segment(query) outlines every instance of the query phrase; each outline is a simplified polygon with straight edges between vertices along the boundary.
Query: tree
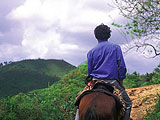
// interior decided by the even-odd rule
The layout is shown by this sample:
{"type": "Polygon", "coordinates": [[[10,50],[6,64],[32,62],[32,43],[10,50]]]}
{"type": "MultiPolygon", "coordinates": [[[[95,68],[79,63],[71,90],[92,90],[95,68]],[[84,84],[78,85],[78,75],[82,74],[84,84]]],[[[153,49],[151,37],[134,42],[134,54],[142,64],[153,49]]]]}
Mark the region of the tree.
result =
{"type": "Polygon", "coordinates": [[[124,25],[121,25],[113,23],[112,24],[118,27],[123,27],[125,31],[125,34],[131,35],[132,39],[135,39],[131,43],[126,45],[125,48],[126,53],[128,50],[135,48],[137,49],[137,51],[141,52],[145,55],[149,56],[150,57],[155,57],[160,55],[160,1],[158,0],[115,0],[115,4],[116,6],[120,11],[121,15],[128,19],[129,19],[130,22],[124,25]]]}
{"type": "Polygon", "coordinates": [[[0,63],[0,68],[3,67],[3,63],[0,63]]]}
{"type": "Polygon", "coordinates": [[[160,73],[160,65],[159,63],[158,68],[157,66],[154,70],[155,73],[160,73]]]}
{"type": "Polygon", "coordinates": [[[6,60],[4,63],[4,65],[7,65],[8,64],[6,60]]]}

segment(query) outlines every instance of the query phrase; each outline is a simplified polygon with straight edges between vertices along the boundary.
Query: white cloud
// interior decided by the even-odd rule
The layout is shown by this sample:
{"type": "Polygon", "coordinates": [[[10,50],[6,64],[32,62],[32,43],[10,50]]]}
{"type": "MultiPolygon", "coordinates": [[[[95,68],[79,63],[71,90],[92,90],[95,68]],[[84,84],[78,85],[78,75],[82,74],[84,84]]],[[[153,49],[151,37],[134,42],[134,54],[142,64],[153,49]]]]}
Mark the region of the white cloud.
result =
{"type": "Polygon", "coordinates": [[[147,72],[149,73],[154,71],[152,70],[158,66],[159,63],[160,65],[159,57],[157,57],[153,59],[154,58],[147,59],[143,57],[143,55],[138,52],[137,53],[135,49],[133,49],[130,51],[124,56],[127,68],[129,73],[132,73],[136,71],[137,72],[142,73],[140,74],[145,74],[147,72]]]}
{"type": "MultiPolygon", "coordinates": [[[[92,31],[91,26],[94,25],[94,26],[107,21],[109,22],[109,14],[105,14],[107,13],[99,10],[100,9],[94,10],[93,9],[94,5],[93,3],[89,9],[86,5],[92,3],[92,1],[88,1],[80,0],[76,1],[72,0],[65,0],[61,1],[57,0],[33,0],[26,0],[23,5],[20,6],[12,11],[8,16],[9,19],[19,20],[22,23],[24,31],[22,43],[21,43],[25,51],[29,56],[27,57],[31,58],[42,57],[48,56],[49,52],[53,52],[52,57],[59,56],[69,55],[76,50],[78,50],[81,52],[87,51],[86,50],[83,46],[79,46],[74,44],[63,42],[62,37],[62,31],[77,32],[85,32],[92,31]]],[[[77,38],[73,38],[74,41],[77,38]]],[[[115,13],[115,11],[112,12],[115,13]]]]}
{"type": "Polygon", "coordinates": [[[144,47],[146,46],[137,49],[136,45],[141,45],[145,43],[149,43],[156,46],[158,43],[157,44],[157,39],[152,38],[154,37],[148,36],[148,39],[144,38],[139,39],[139,38],[136,39],[129,42],[125,44],[121,45],[122,50],[124,54],[128,70],[129,74],[130,73],[137,71],[136,72],[144,73],[149,72],[149,73],[154,71],[152,70],[158,66],[159,63],[160,65],[160,59],[159,61],[160,56],[158,56],[154,58],[151,58],[154,56],[154,52],[148,52],[148,50],[152,50],[154,48],[148,47],[144,47]]]}
{"type": "Polygon", "coordinates": [[[41,57],[45,57],[48,52],[52,52],[56,54],[62,55],[63,57],[63,54],[69,54],[70,49],[71,50],[75,50],[78,49],[78,46],[73,44],[66,44],[61,42],[61,38],[60,33],[56,32],[56,30],[54,29],[49,29],[45,31],[41,31],[37,29],[34,27],[29,27],[31,28],[25,29],[24,36],[25,39],[22,42],[23,47],[25,47],[27,52],[30,53],[30,57],[33,58],[41,57]]]}
{"type": "Polygon", "coordinates": [[[60,49],[63,50],[73,50],[78,49],[78,46],[73,44],[74,45],[70,44],[63,44],[63,42],[60,46],[60,49]]]}
{"type": "Polygon", "coordinates": [[[71,2],[68,0],[58,1],[60,0],[43,0],[45,1],[37,0],[33,0],[35,1],[30,0],[26,0],[26,2],[11,12],[8,16],[14,19],[18,20],[22,22],[24,28],[24,32],[22,44],[22,47],[26,48],[26,52],[28,53],[30,58],[43,57],[45,57],[48,53],[52,51],[54,53],[63,56],[63,54],[69,54],[71,50],[75,50],[80,48],[77,45],[73,44],[66,43],[62,43],[61,37],[61,33],[60,29],[67,29],[64,27],[72,26],[73,21],[70,19],[72,15],[72,11],[70,7],[69,6],[71,2]],[[71,13],[67,12],[70,10],[71,13]],[[69,25],[67,24],[70,23],[69,25]]]}
{"type": "Polygon", "coordinates": [[[151,35],[149,36],[150,35],[142,37],[141,38],[137,38],[131,41],[129,41],[125,44],[122,45],[122,48],[125,55],[131,48],[140,53],[145,57],[147,58],[151,58],[155,56],[155,55],[153,47],[149,46],[152,45],[156,48],[155,49],[159,50],[160,42],[158,38],[159,38],[159,35],[151,35]],[[149,44],[150,45],[145,45],[145,44],[149,44]]]}
{"type": "Polygon", "coordinates": [[[3,44],[1,45],[0,46],[0,60],[3,61],[14,61],[21,60],[22,56],[24,58],[26,58],[27,54],[27,53],[22,52],[24,51],[22,47],[20,46],[7,44],[3,44]]]}
{"type": "MultiPolygon", "coordinates": [[[[0,59],[4,58],[13,60],[12,59],[16,60],[22,58],[22,59],[31,58],[58,58],[66,60],[75,65],[78,65],[86,59],[86,55],[88,50],[94,46],[89,45],[85,48],[82,43],[84,43],[84,36],[82,39],[76,37],[83,37],[78,33],[89,33],[93,34],[93,29],[98,25],[102,23],[110,25],[114,20],[120,20],[121,18],[119,15],[119,10],[107,5],[112,4],[112,0],[107,0],[109,1],[103,0],[99,1],[95,0],[25,0],[24,4],[14,9],[8,14],[7,18],[11,20],[15,20],[21,23],[23,28],[23,39],[21,42],[21,46],[0,45],[0,59]],[[70,33],[70,36],[64,37],[64,30],[66,33],[70,33]],[[82,44],[76,44],[80,42],[82,44]],[[7,54],[1,54],[5,52],[7,54]]],[[[128,66],[135,69],[134,64],[129,62],[133,60],[137,61],[136,54],[134,53],[130,55],[128,54],[126,58],[128,66]]],[[[117,41],[121,41],[117,33],[113,36],[117,41]]],[[[91,37],[88,38],[90,42],[85,42],[89,44],[92,42],[91,37]]],[[[138,62],[140,63],[144,60],[141,56],[142,60],[138,62]]],[[[0,33],[0,36],[4,35],[0,33]]],[[[90,36],[92,35],[87,35],[90,36]]]]}
{"type": "Polygon", "coordinates": [[[0,37],[4,36],[4,35],[1,31],[0,33],[0,37]]]}
{"type": "Polygon", "coordinates": [[[13,19],[15,19],[24,20],[26,23],[26,20],[32,20],[29,22],[35,22],[35,25],[39,20],[43,26],[44,25],[50,26],[54,24],[55,23],[60,25],[63,29],[66,28],[73,30],[77,31],[81,30],[82,26],[84,28],[88,24],[92,25],[96,25],[101,23],[103,22],[105,23],[110,22],[110,16],[114,16],[114,17],[118,15],[118,11],[117,9],[113,9],[111,12],[107,12],[107,2],[101,1],[102,2],[98,1],[92,1],[76,0],[78,1],[70,0],[65,0],[61,1],[57,0],[33,0],[26,0],[26,2],[25,3],[14,10],[13,10],[9,16],[10,17],[13,19]],[[103,10],[96,9],[96,4],[100,4],[105,6],[102,7],[106,7],[106,11],[101,11],[103,10]],[[88,6],[91,5],[92,7],[92,9],[88,6]],[[105,2],[106,4],[106,5],[104,4],[105,2]],[[36,21],[33,20],[37,19],[36,20],[36,21]]]}

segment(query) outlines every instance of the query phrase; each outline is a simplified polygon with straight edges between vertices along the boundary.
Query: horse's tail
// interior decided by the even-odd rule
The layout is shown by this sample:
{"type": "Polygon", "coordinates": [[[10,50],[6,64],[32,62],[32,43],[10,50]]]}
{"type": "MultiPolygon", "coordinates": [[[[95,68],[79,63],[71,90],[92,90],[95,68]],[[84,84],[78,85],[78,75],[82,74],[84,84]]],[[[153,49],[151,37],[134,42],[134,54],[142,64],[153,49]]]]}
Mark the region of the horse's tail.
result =
{"type": "Polygon", "coordinates": [[[96,112],[95,108],[91,107],[93,108],[88,108],[83,118],[83,120],[98,120],[98,116],[96,112]]]}

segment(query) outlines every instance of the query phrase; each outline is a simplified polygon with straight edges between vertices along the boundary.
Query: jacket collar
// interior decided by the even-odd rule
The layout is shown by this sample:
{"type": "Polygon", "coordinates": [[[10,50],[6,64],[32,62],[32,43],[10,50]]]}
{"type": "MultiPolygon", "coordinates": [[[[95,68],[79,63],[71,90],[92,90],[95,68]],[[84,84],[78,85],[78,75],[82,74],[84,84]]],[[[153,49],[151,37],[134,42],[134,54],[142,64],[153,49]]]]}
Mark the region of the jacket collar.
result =
{"type": "Polygon", "coordinates": [[[107,42],[109,41],[107,40],[99,40],[98,43],[107,42]]]}

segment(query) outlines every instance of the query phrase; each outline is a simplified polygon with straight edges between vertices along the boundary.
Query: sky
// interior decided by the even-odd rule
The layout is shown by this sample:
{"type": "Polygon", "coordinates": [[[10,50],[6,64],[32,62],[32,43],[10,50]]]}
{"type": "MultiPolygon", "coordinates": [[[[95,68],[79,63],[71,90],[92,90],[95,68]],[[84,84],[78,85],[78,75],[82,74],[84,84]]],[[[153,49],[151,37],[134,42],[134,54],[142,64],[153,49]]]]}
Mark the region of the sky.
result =
{"type": "MultiPolygon", "coordinates": [[[[97,41],[94,36],[93,32],[96,26],[100,25],[102,23],[106,24],[111,27],[112,33],[111,37],[109,41],[122,46],[126,43],[123,36],[119,32],[116,27],[112,26],[112,22],[123,23],[127,21],[119,14],[119,10],[113,6],[112,0],[99,0],[101,1],[93,0],[6,0],[0,2],[0,62],[9,61],[18,61],[26,59],[35,59],[39,58],[44,59],[62,59],[72,64],[73,65],[77,66],[86,60],[87,52],[97,44],[97,41]]],[[[134,50],[132,50],[124,55],[125,62],[129,73],[136,71],[142,74],[147,72],[149,73],[153,71],[157,66],[160,62],[159,57],[152,59],[146,59],[139,53],[134,50]]]]}

